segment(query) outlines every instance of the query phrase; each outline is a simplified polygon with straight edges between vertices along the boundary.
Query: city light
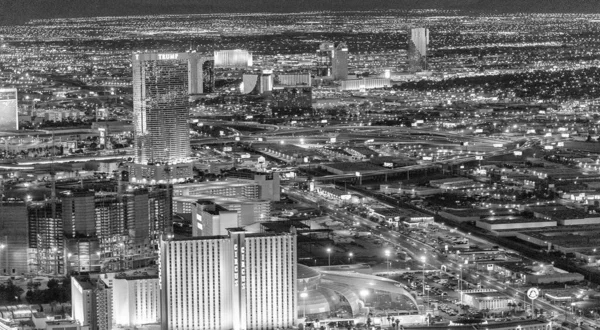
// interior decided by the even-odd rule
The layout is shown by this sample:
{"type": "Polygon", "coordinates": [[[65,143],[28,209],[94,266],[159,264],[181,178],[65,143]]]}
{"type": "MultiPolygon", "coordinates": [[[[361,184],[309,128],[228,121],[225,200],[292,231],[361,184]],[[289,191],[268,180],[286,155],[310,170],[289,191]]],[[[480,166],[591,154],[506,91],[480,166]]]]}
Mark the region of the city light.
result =
{"type": "Polygon", "coordinates": [[[55,302],[72,310],[66,318],[61,307],[44,311],[54,327],[110,328],[223,329],[326,327],[368,323],[368,328],[433,326],[430,298],[438,300],[434,324],[485,323],[527,330],[550,327],[546,317],[564,314],[569,327],[596,322],[592,297],[597,296],[600,198],[600,42],[597,33],[600,14],[582,0],[560,7],[545,1],[524,0],[507,9],[493,1],[475,6],[419,3],[400,6],[393,1],[374,11],[370,3],[345,4],[352,12],[340,12],[339,4],[325,1],[308,8],[305,2],[286,4],[285,14],[273,12],[272,0],[245,5],[224,0],[207,7],[187,1],[168,10],[142,3],[135,6],[54,6],[34,12],[22,3],[2,9],[9,22],[1,27],[0,114],[0,268],[6,285],[0,287],[1,303],[15,310],[2,321],[8,328],[35,321],[19,309],[55,302]],[[537,302],[529,317],[525,292],[539,283],[555,283],[537,302]]]}

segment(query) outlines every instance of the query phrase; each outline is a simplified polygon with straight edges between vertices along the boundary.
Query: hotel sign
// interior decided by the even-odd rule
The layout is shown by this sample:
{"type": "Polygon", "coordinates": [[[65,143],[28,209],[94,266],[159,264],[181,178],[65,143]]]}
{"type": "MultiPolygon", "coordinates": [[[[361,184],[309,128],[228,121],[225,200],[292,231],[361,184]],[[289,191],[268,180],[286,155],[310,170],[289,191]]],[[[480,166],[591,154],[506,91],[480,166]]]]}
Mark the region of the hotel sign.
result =
{"type": "Polygon", "coordinates": [[[237,287],[241,285],[241,289],[245,289],[246,282],[245,251],[245,246],[240,247],[236,242],[234,245],[234,286],[237,287]]]}
{"type": "Polygon", "coordinates": [[[158,59],[161,60],[173,60],[178,59],[179,54],[175,53],[173,54],[158,54],[158,59]]]}

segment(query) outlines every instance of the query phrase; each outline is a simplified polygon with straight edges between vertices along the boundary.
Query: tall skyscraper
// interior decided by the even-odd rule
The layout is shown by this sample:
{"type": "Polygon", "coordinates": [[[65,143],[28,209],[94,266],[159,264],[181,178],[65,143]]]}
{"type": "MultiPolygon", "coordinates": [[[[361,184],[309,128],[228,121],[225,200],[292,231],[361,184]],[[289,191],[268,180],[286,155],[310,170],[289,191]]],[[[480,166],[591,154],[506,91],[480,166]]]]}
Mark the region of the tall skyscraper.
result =
{"type": "Polygon", "coordinates": [[[429,42],[429,30],[426,28],[414,28],[410,30],[408,44],[408,63],[410,72],[417,72],[427,70],[427,49],[429,42]]]}
{"type": "Polygon", "coordinates": [[[17,93],[17,89],[13,88],[0,88],[0,131],[7,131],[18,130],[18,112],[17,93]]]}
{"type": "Polygon", "coordinates": [[[348,78],[348,48],[344,42],[334,43],[327,42],[320,45],[317,54],[317,76],[331,78],[334,80],[344,80],[348,78]]]}
{"type": "Polygon", "coordinates": [[[246,233],[243,229],[231,228],[228,236],[199,237],[191,239],[177,239],[167,238],[161,242],[160,270],[162,321],[162,329],[195,330],[214,329],[232,329],[236,330],[257,329],[291,328],[296,321],[297,305],[296,234],[262,234],[246,233]]]}
{"type": "Polygon", "coordinates": [[[132,167],[130,175],[132,182],[154,184],[180,180],[191,177],[192,173],[191,165],[172,169],[155,165],[162,164],[188,164],[190,154],[189,127],[188,123],[189,113],[188,109],[189,95],[203,93],[205,62],[212,60],[200,54],[194,53],[146,53],[132,55],[133,68],[133,98],[135,163],[132,167]]]}

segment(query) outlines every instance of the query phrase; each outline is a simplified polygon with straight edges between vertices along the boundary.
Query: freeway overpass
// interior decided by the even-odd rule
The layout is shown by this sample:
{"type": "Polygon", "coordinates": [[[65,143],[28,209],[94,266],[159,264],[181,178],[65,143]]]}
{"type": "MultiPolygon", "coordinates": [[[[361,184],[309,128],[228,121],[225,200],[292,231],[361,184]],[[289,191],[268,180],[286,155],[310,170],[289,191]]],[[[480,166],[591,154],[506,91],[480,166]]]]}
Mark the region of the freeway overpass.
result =
{"type": "Polygon", "coordinates": [[[403,173],[409,173],[412,171],[420,171],[440,168],[444,165],[456,165],[468,162],[475,161],[477,157],[464,157],[464,158],[448,160],[433,162],[428,164],[414,165],[391,169],[374,170],[364,171],[358,171],[353,173],[337,174],[315,177],[314,180],[322,182],[339,180],[344,179],[357,179],[361,182],[363,177],[383,176],[387,182],[387,177],[403,173]]]}

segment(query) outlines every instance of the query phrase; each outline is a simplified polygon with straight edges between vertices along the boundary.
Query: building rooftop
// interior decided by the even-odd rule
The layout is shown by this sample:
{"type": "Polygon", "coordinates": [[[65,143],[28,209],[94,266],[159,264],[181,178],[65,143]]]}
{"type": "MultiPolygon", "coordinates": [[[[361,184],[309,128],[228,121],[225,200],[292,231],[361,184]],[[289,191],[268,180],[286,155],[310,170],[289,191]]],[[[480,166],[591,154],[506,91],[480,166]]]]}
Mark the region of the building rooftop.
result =
{"type": "Polygon", "coordinates": [[[323,165],[334,169],[346,172],[366,171],[377,170],[381,170],[385,169],[385,168],[366,162],[345,162],[343,163],[328,163],[323,165]]]}
{"type": "Polygon", "coordinates": [[[506,294],[499,292],[465,292],[466,295],[468,295],[481,299],[492,299],[505,298],[506,294]]]}
{"type": "Polygon", "coordinates": [[[297,229],[310,229],[310,227],[300,221],[292,220],[286,221],[276,221],[262,222],[261,225],[263,227],[269,232],[275,232],[280,233],[285,232],[289,233],[292,226],[297,229]]]}
{"type": "MultiPolygon", "coordinates": [[[[211,240],[228,240],[231,238],[226,235],[220,235],[216,236],[207,236],[191,237],[175,238],[167,239],[166,241],[178,242],[183,241],[211,240]]],[[[245,236],[248,238],[258,237],[281,236],[287,236],[292,234],[285,232],[278,232],[258,233],[254,233],[246,232],[245,236]]],[[[235,228],[237,232],[238,231],[246,231],[242,228],[235,228]]],[[[229,231],[234,228],[226,228],[229,231]]]]}
{"type": "Polygon", "coordinates": [[[583,219],[587,217],[587,213],[582,210],[568,208],[564,206],[543,206],[529,207],[528,209],[533,212],[541,214],[545,216],[549,217],[554,220],[580,219],[583,219]]]}
{"type": "Polygon", "coordinates": [[[492,224],[504,224],[523,223],[550,222],[555,220],[544,219],[532,218],[523,218],[519,217],[521,218],[511,219],[485,219],[479,220],[480,222],[492,224]]]}
{"type": "Polygon", "coordinates": [[[450,178],[434,180],[429,180],[430,184],[443,184],[448,183],[461,182],[472,181],[472,179],[461,177],[457,177],[455,178],[450,178]]]}

